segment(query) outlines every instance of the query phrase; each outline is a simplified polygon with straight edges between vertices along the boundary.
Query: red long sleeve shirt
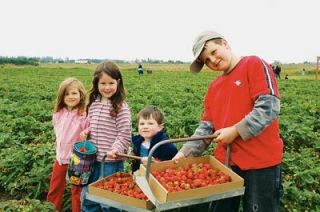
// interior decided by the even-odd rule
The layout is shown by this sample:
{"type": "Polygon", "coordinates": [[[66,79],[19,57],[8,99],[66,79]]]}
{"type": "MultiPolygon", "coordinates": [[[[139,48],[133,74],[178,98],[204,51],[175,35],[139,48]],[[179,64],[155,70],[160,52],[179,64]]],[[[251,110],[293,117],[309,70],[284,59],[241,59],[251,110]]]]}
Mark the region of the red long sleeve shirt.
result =
{"type": "MultiPolygon", "coordinates": [[[[238,123],[253,110],[255,100],[261,95],[273,95],[279,98],[279,94],[276,82],[272,72],[268,67],[264,66],[261,60],[258,57],[252,56],[242,58],[230,74],[221,76],[212,82],[205,97],[205,110],[202,119],[213,123],[215,130],[232,126],[238,123]]],[[[237,165],[243,170],[266,168],[281,163],[282,159],[283,143],[280,137],[278,119],[276,119],[259,134],[245,141],[238,137],[231,145],[231,156],[230,161],[231,165],[237,165]]],[[[222,145],[218,145],[214,152],[217,159],[224,163],[226,155],[226,146],[222,145]]]]}

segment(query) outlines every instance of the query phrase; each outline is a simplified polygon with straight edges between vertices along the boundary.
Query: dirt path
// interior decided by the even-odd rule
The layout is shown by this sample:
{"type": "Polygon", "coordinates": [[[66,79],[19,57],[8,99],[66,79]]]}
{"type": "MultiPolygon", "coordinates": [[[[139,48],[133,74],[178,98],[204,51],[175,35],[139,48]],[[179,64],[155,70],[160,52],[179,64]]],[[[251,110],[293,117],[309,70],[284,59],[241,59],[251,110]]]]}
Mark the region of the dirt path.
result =
{"type": "Polygon", "coordinates": [[[0,191],[0,202],[3,202],[9,200],[14,200],[14,197],[10,196],[9,194],[2,191],[0,191]]]}

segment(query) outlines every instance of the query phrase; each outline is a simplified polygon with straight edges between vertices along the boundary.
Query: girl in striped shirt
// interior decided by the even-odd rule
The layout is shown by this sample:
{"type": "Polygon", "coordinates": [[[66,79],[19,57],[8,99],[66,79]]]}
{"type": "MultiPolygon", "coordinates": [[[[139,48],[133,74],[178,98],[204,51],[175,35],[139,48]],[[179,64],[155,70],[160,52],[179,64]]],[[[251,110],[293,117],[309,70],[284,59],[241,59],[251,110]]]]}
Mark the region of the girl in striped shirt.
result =
{"type": "MultiPolygon", "coordinates": [[[[95,169],[89,180],[89,183],[97,181],[101,175],[107,176],[119,171],[123,171],[124,167],[124,159],[117,157],[117,153],[127,153],[128,151],[131,140],[131,114],[128,105],[125,100],[125,93],[122,76],[118,66],[114,63],[110,61],[105,61],[98,65],[94,74],[92,84],[92,88],[89,93],[88,114],[90,122],[90,132],[82,132],[83,139],[89,135],[90,139],[97,147],[97,160],[95,164],[95,169]],[[104,165],[103,173],[101,173],[101,168],[103,162],[104,165]]],[[[104,206],[85,199],[86,187],[84,187],[82,194],[82,211],[98,211],[104,206]]]]}

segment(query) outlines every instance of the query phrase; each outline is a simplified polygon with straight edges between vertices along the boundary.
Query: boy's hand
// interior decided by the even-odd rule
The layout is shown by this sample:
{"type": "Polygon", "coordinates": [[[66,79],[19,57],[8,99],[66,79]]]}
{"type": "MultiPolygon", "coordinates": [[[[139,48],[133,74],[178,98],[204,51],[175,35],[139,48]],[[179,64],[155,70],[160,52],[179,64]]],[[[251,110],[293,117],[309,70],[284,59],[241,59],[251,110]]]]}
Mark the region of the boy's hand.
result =
{"type": "MultiPolygon", "coordinates": [[[[204,139],[204,142],[209,145],[211,142],[215,142],[215,139],[217,138],[207,138],[209,139],[204,139]]],[[[210,135],[211,135],[211,134],[210,133],[210,135]]]]}
{"type": "Polygon", "coordinates": [[[185,158],[185,156],[182,152],[178,152],[172,159],[172,160],[176,161],[182,158],[185,158]]]}
{"type": "Polygon", "coordinates": [[[83,130],[80,134],[80,139],[82,140],[86,140],[88,136],[88,134],[84,131],[83,130]]]}
{"type": "Polygon", "coordinates": [[[214,142],[225,144],[227,144],[226,145],[231,143],[240,135],[235,127],[236,126],[232,126],[232,127],[223,128],[216,131],[215,131],[214,135],[215,135],[218,137],[214,139],[214,142]]]}
{"type": "Polygon", "coordinates": [[[108,152],[107,153],[107,157],[113,159],[117,158],[119,156],[116,155],[118,151],[116,150],[112,150],[108,152]]]}

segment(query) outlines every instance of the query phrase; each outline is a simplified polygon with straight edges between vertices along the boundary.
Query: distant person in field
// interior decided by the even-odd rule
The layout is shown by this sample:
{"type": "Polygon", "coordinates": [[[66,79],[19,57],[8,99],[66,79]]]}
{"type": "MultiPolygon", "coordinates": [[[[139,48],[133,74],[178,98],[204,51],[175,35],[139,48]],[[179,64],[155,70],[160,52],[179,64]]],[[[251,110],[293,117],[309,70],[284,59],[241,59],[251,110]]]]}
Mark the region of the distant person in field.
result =
{"type": "MultiPolygon", "coordinates": [[[[280,97],[277,84],[271,67],[262,59],[256,56],[250,56],[240,57],[233,53],[229,44],[222,34],[212,31],[204,31],[195,40],[193,47],[194,60],[189,69],[194,73],[199,73],[205,64],[209,69],[222,72],[219,76],[211,82],[205,96],[204,109],[200,123],[193,136],[203,136],[211,134],[218,136],[214,139],[186,142],[173,159],[176,160],[183,157],[200,156],[212,141],[218,143],[213,153],[220,162],[225,163],[228,144],[231,148],[230,161],[231,169],[244,179],[245,189],[243,200],[243,211],[278,211],[280,202],[281,186],[281,168],[283,148],[283,143],[280,137],[279,130],[280,97]]],[[[238,211],[240,204],[240,196],[214,202],[212,211],[227,212],[238,211]]]]}
{"type": "MultiPolygon", "coordinates": [[[[90,137],[90,140],[94,143],[97,148],[97,159],[94,171],[89,179],[89,183],[97,181],[101,175],[108,176],[113,174],[116,172],[124,172],[124,158],[117,157],[117,153],[127,153],[131,142],[131,113],[128,105],[125,100],[126,95],[122,75],[118,66],[118,65],[111,61],[104,61],[98,65],[93,75],[92,86],[91,90],[89,92],[88,115],[90,122],[90,132],[85,131],[80,135],[84,138],[90,137]],[[101,171],[102,163],[104,164],[103,174],[101,171]],[[103,160],[105,155],[107,157],[103,160]]],[[[86,193],[88,190],[88,186],[84,186],[81,196],[82,204],[82,211],[107,211],[111,210],[108,206],[99,204],[86,199],[86,193]]]]}
{"type": "Polygon", "coordinates": [[[142,68],[142,64],[139,64],[137,68],[137,70],[139,75],[143,75],[144,71],[143,66],[142,68]]]}
{"type": "Polygon", "coordinates": [[[306,72],[304,67],[301,71],[301,75],[304,76],[306,72]]]}
{"type": "MultiPolygon", "coordinates": [[[[138,129],[139,135],[133,136],[132,141],[133,147],[133,151],[134,155],[142,157],[142,162],[146,164],[149,152],[153,146],[161,141],[169,139],[167,135],[164,131],[164,116],[158,108],[154,106],[147,106],[138,113],[137,117],[138,125],[138,129]]],[[[164,144],[155,150],[153,157],[154,160],[157,161],[171,160],[177,153],[177,149],[175,144],[164,144]]],[[[132,163],[132,172],[138,170],[140,165],[140,161],[135,159],[132,163]]]]}
{"type": "Polygon", "coordinates": [[[288,78],[288,74],[285,75],[285,80],[286,80],[290,79],[288,78]]]}
{"type": "Polygon", "coordinates": [[[276,75],[276,79],[281,79],[281,66],[280,65],[276,65],[275,70],[274,71],[276,75]]]}
{"type": "MultiPolygon", "coordinates": [[[[86,116],[85,105],[85,89],[82,83],[77,78],[68,78],[60,84],[57,97],[55,103],[52,121],[56,139],[56,160],[54,161],[49,190],[47,198],[48,201],[54,204],[57,211],[62,211],[62,202],[66,184],[66,175],[68,167],[70,155],[71,155],[73,146],[76,142],[80,141],[80,133],[83,131],[87,131],[89,126],[89,121],[86,116]]],[[[71,185],[72,205],[72,211],[77,212],[81,211],[80,194],[81,196],[81,187],[71,185]]]]}
{"type": "Polygon", "coordinates": [[[270,66],[272,70],[274,73],[275,75],[275,69],[274,65],[271,64],[270,66]]]}

